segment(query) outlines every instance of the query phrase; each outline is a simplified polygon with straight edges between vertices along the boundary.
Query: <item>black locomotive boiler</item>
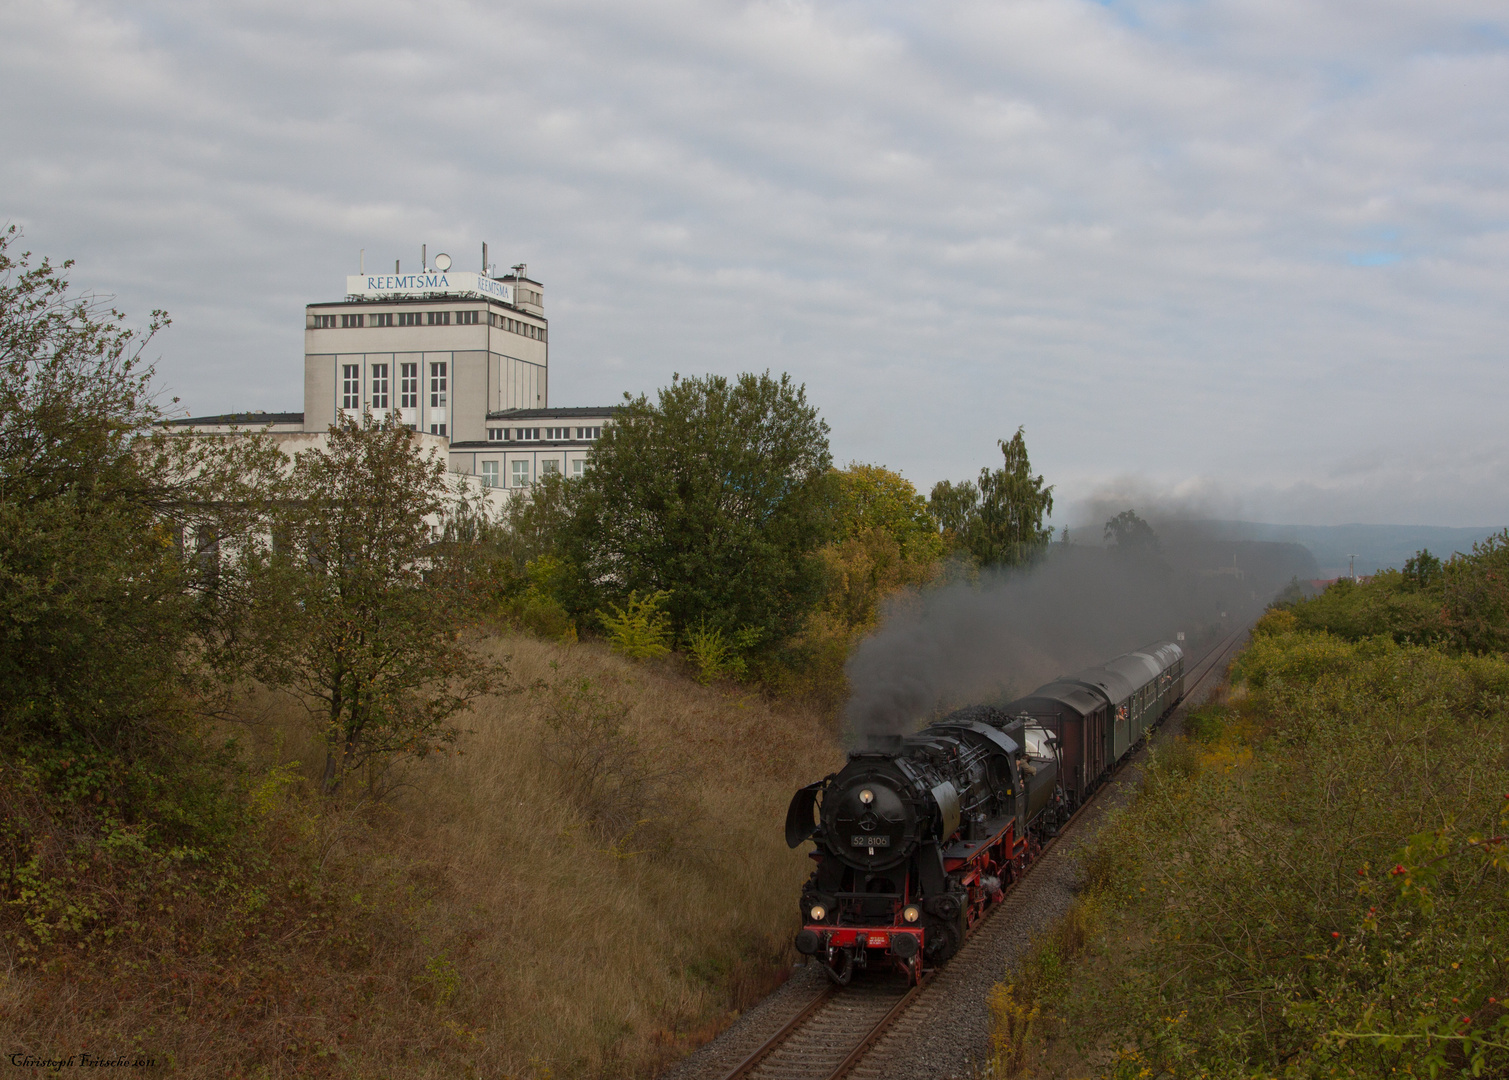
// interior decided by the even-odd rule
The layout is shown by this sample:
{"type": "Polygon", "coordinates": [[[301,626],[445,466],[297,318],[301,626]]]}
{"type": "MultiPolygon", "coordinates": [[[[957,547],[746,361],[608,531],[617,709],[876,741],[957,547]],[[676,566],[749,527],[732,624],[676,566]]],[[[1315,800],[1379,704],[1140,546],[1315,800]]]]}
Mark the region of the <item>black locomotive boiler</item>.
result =
{"type": "Polygon", "coordinates": [[[973,706],[957,711],[912,735],[880,737],[851,752],[844,769],[796,792],[788,810],[785,839],[793,848],[812,838],[815,867],[802,891],[797,950],[817,959],[836,982],[847,983],[858,968],[896,966],[917,982],[925,966],[935,966],[953,956],[969,929],[1002,897],[1004,888],[1024,872],[1065,819],[1183,696],[1183,651],[1173,643],[1160,643],[1050,684],[1004,707],[973,706]]]}

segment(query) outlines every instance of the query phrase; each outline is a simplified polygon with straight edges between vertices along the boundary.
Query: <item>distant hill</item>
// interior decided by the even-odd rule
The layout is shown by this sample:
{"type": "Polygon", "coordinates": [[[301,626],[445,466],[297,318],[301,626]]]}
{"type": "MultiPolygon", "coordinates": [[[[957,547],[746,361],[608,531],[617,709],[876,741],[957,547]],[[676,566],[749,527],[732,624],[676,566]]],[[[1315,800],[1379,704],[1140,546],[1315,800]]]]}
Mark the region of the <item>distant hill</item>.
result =
{"type": "Polygon", "coordinates": [[[1167,539],[1214,541],[1275,541],[1301,544],[1314,555],[1320,577],[1335,577],[1349,572],[1349,555],[1355,555],[1355,570],[1360,576],[1386,568],[1397,568],[1422,548],[1444,558],[1458,551],[1469,552],[1472,546],[1499,531],[1503,525],[1463,528],[1430,526],[1353,524],[1333,526],[1278,525],[1252,522],[1207,520],[1158,523],[1158,532],[1167,539]]]}

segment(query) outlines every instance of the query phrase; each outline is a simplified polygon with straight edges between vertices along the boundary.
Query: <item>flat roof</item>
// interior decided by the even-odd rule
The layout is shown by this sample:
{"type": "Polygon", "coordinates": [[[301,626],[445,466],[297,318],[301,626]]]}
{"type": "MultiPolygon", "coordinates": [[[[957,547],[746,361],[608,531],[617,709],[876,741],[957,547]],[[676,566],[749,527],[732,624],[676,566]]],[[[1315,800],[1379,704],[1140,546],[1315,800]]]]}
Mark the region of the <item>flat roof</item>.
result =
{"type": "Polygon", "coordinates": [[[495,420],[560,419],[605,416],[610,416],[620,409],[620,405],[599,407],[574,407],[506,410],[487,412],[487,420],[495,420]]]}
{"type": "Polygon", "coordinates": [[[260,425],[286,423],[303,423],[304,412],[243,412],[208,416],[171,419],[164,423],[171,425],[260,425]]]}
{"type": "Polygon", "coordinates": [[[524,310],[517,304],[512,304],[495,298],[463,293],[435,293],[417,296],[409,294],[386,296],[355,296],[332,301],[306,303],[306,311],[316,308],[379,304],[444,304],[453,308],[457,303],[486,303],[508,311],[515,312],[527,318],[549,323],[547,316],[524,310]]]}

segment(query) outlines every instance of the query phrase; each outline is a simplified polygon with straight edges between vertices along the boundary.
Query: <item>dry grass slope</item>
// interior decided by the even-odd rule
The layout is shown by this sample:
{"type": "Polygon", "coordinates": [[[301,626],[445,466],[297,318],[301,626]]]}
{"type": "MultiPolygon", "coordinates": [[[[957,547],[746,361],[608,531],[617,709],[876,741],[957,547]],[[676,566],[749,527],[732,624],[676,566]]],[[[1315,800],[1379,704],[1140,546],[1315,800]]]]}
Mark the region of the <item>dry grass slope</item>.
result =
{"type": "Polygon", "coordinates": [[[792,789],[836,767],[842,755],[820,716],[778,707],[741,690],[699,686],[670,662],[636,665],[592,643],[561,645],[505,632],[481,640],[479,647],[508,657],[516,691],[481,701],[467,720],[458,755],[415,762],[383,778],[391,792],[376,806],[354,796],[328,806],[311,794],[322,758],[295,703],[263,694],[244,703],[253,722],[241,736],[260,771],[297,761],[296,779],[268,810],[268,844],[289,854],[272,862],[267,906],[245,920],[245,942],[230,943],[210,911],[183,917],[206,930],[147,945],[43,972],[14,968],[0,980],[0,1023],[6,1047],[40,1053],[68,1047],[152,1053],[178,1075],[413,1077],[647,1076],[710,1036],[777,982],[790,961],[796,897],[808,860],[785,847],[781,826],[792,789]]]}

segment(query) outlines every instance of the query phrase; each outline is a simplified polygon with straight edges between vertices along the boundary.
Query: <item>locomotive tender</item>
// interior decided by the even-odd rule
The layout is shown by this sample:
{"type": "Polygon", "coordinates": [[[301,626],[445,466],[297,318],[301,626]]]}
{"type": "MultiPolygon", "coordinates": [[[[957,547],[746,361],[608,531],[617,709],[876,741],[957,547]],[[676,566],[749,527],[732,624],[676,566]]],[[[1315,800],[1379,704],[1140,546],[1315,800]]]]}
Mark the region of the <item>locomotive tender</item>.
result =
{"type": "Polygon", "coordinates": [[[1161,642],[1051,683],[1002,707],[979,705],[958,710],[914,734],[877,737],[850,753],[844,769],[796,792],[788,810],[785,839],[792,848],[812,838],[815,867],[800,896],[802,925],[795,942],[798,951],[818,959],[835,982],[847,984],[856,969],[895,966],[918,982],[925,966],[936,966],[952,956],[968,931],[1036,857],[1053,834],[1184,695],[1184,655],[1177,643],[1161,642]]]}

